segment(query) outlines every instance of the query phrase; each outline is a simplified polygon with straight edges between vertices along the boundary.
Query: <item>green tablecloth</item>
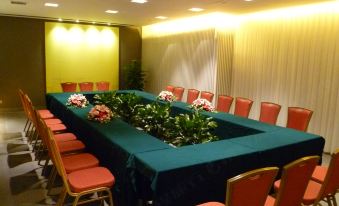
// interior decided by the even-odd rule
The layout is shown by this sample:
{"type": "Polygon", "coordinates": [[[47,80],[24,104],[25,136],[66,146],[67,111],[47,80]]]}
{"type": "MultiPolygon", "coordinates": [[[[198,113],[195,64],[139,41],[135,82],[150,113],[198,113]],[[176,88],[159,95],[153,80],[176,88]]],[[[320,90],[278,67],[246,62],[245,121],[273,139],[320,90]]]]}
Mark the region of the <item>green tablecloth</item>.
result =
{"type": "MultiPolygon", "coordinates": [[[[222,113],[212,113],[206,112],[205,115],[214,117],[214,120],[218,122],[218,128],[215,132],[222,140],[210,143],[173,148],[153,137],[137,130],[123,121],[116,119],[108,124],[104,124],[88,121],[86,115],[90,108],[81,109],[67,108],[65,103],[70,94],[65,92],[57,94],[47,94],[47,100],[48,108],[66,123],[65,124],[85,142],[87,148],[100,159],[101,164],[109,168],[116,177],[117,181],[115,192],[118,205],[136,205],[137,198],[152,199],[154,205],[193,205],[212,200],[224,201],[225,195],[225,181],[229,178],[248,170],[266,166],[282,166],[298,158],[308,155],[321,155],[325,140],[320,136],[280,127],[266,124],[253,120],[222,113]]],[[[172,105],[172,114],[189,113],[190,110],[185,103],[175,101],[172,105]]],[[[122,93],[134,92],[141,97],[144,103],[150,103],[157,98],[153,95],[145,92],[124,90],[117,92],[122,93]]],[[[89,100],[95,93],[86,93],[89,100]]]]}

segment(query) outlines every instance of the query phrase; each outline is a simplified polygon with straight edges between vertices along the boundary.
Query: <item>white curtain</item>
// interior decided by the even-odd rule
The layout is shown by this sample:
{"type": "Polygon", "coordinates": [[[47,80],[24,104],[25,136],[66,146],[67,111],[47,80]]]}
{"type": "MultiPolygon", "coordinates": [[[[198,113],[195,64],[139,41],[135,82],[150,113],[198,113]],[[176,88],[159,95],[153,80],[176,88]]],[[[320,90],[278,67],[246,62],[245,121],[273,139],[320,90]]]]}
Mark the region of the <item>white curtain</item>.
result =
{"type": "Polygon", "coordinates": [[[241,96],[255,100],[250,116],[253,119],[258,119],[260,111],[260,101],[270,101],[283,105],[278,120],[278,125],[285,126],[287,119],[287,106],[297,106],[307,108],[314,111],[308,130],[309,132],[321,135],[326,139],[325,152],[332,152],[339,146],[339,13],[335,11],[322,12],[301,16],[266,18],[248,18],[242,22],[239,28],[234,32],[223,32],[216,28],[193,32],[157,37],[148,37],[143,39],[143,50],[142,54],[143,66],[148,75],[146,87],[147,90],[156,93],[164,89],[166,85],[170,84],[187,88],[193,88],[210,91],[216,94],[229,94],[235,97],[241,96]]]}

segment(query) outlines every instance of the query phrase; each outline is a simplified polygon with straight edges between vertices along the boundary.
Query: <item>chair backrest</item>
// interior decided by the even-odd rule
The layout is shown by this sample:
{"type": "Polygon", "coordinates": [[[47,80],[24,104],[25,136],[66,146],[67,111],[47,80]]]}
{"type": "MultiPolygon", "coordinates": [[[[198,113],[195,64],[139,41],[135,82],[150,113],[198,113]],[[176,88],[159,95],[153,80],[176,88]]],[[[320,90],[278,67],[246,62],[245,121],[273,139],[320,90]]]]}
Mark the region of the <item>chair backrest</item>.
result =
{"type": "Polygon", "coordinates": [[[279,190],[277,194],[276,199],[274,206],[297,206],[301,205],[306,188],[314,170],[320,158],[319,156],[307,156],[309,157],[304,157],[294,161],[284,166],[281,179],[279,190]]]}
{"type": "Polygon", "coordinates": [[[73,82],[63,82],[65,83],[61,83],[62,91],[65,92],[76,92],[77,83],[73,82]]]}
{"type": "Polygon", "coordinates": [[[25,93],[20,89],[19,88],[18,92],[22,106],[25,113],[28,119],[28,114],[29,116],[27,109],[25,98],[25,93]]]}
{"type": "Polygon", "coordinates": [[[186,103],[188,104],[192,104],[194,100],[196,100],[199,96],[200,91],[195,89],[188,89],[187,98],[187,99],[186,103]]]}
{"type": "Polygon", "coordinates": [[[265,202],[273,182],[277,174],[279,169],[276,167],[269,167],[265,168],[259,169],[254,170],[244,173],[232,178],[227,181],[226,202],[226,206],[263,206],[265,202]]]}
{"type": "Polygon", "coordinates": [[[253,102],[252,100],[246,98],[238,97],[237,96],[235,104],[235,108],[234,115],[240,116],[248,118],[253,102]]]}
{"type": "Polygon", "coordinates": [[[225,95],[219,95],[218,97],[217,106],[216,110],[222,112],[230,113],[229,112],[229,111],[231,107],[233,101],[233,97],[225,95]]]}
{"type": "Polygon", "coordinates": [[[288,113],[287,128],[291,128],[302,131],[307,131],[307,128],[313,113],[313,111],[304,108],[296,107],[289,107],[288,109],[288,113]]]}
{"type": "Polygon", "coordinates": [[[174,90],[175,87],[171,85],[167,85],[169,86],[166,86],[166,91],[172,92],[173,94],[174,90]]]}
{"type": "Polygon", "coordinates": [[[206,91],[201,91],[200,98],[202,98],[208,100],[210,102],[214,101],[213,100],[214,94],[210,92],[206,91]]]}
{"type": "Polygon", "coordinates": [[[184,88],[182,87],[175,87],[173,91],[173,95],[175,96],[177,101],[181,101],[182,99],[182,97],[184,92],[184,88]]]}
{"type": "Polygon", "coordinates": [[[105,81],[100,81],[102,82],[96,82],[96,87],[98,91],[108,91],[109,89],[109,87],[110,83],[105,81]]]}
{"type": "Polygon", "coordinates": [[[331,159],[326,175],[317,199],[315,203],[317,203],[321,200],[328,195],[335,195],[335,194],[339,188],[339,149],[338,149],[331,155],[331,159]]]}
{"type": "Polygon", "coordinates": [[[261,105],[261,107],[259,121],[274,125],[276,124],[279,113],[281,109],[281,106],[278,104],[273,103],[269,102],[262,102],[261,105]]]}
{"type": "Polygon", "coordinates": [[[81,91],[93,91],[93,84],[94,86],[93,82],[83,82],[79,83],[80,92],[81,91]]]}

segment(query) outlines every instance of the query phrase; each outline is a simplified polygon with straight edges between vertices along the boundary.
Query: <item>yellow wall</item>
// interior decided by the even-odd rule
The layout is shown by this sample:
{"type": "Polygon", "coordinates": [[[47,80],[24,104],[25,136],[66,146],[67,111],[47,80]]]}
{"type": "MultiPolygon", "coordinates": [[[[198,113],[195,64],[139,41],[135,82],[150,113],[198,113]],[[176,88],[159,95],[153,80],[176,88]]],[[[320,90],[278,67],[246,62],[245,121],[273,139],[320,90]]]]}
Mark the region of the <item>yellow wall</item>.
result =
{"type": "Polygon", "coordinates": [[[60,82],[82,82],[89,81],[93,82],[102,81],[110,81],[110,89],[118,89],[119,85],[119,28],[89,25],[85,25],[61,23],[47,22],[45,23],[46,75],[46,88],[47,92],[61,92],[60,82]]]}

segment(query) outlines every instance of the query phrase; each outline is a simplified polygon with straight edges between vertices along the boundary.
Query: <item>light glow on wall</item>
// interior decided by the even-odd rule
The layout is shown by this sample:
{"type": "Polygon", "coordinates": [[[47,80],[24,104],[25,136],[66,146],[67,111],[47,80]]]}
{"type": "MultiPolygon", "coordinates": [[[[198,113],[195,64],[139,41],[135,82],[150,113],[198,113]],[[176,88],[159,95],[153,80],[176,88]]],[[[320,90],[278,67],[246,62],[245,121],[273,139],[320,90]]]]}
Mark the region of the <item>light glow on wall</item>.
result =
{"type": "Polygon", "coordinates": [[[215,28],[219,30],[232,30],[236,29],[244,22],[253,20],[257,19],[261,19],[266,21],[270,21],[274,20],[278,18],[291,18],[307,16],[316,14],[339,13],[339,1],[337,0],[336,1],[298,6],[284,8],[264,11],[260,12],[252,13],[244,15],[233,15],[225,13],[217,12],[186,18],[163,22],[145,26],[143,28],[143,38],[153,37],[157,37],[176,34],[180,33],[197,31],[211,28],[215,28]]]}
{"type": "Polygon", "coordinates": [[[65,82],[91,82],[106,81],[110,82],[110,89],[118,89],[119,83],[119,77],[118,73],[119,69],[119,28],[113,27],[64,23],[54,22],[46,22],[45,26],[46,74],[46,88],[47,92],[61,92],[61,88],[60,83],[65,82]]]}
{"type": "Polygon", "coordinates": [[[162,36],[180,33],[196,31],[203,30],[211,28],[220,27],[231,29],[235,29],[238,25],[238,21],[234,15],[224,13],[216,12],[205,15],[201,15],[189,18],[182,19],[169,21],[146,26],[143,27],[143,37],[145,38],[155,36],[162,36]]]}

